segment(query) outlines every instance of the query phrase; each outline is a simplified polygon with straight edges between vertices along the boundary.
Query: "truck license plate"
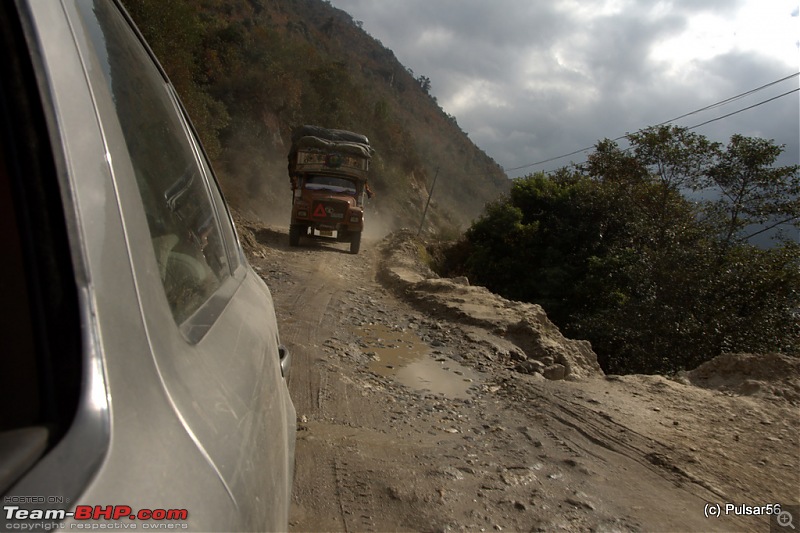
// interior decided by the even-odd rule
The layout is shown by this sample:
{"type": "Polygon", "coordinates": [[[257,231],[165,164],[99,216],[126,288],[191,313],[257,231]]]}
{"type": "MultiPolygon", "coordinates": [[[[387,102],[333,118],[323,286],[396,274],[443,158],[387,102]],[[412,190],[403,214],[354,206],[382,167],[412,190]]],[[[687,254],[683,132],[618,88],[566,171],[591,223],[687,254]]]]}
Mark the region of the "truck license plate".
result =
{"type": "Polygon", "coordinates": [[[333,235],[333,232],[329,230],[320,230],[319,232],[321,236],[327,236],[329,237],[333,235]]]}

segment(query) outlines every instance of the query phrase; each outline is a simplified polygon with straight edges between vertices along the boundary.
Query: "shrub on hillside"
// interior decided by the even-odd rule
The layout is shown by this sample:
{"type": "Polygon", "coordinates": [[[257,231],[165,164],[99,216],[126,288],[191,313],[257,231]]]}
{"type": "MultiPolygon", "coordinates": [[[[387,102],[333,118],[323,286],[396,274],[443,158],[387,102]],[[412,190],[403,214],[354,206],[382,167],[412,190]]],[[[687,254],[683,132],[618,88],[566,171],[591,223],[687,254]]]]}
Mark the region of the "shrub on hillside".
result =
{"type": "Polygon", "coordinates": [[[727,149],[678,127],[659,127],[629,137],[633,149],[624,152],[612,141],[602,141],[584,168],[563,169],[551,177],[539,173],[516,181],[508,198],[489,205],[451,254],[448,268],[508,298],[540,303],[566,334],[590,340],[606,372],[670,372],[693,367],[725,351],[800,353],[800,251],[797,243],[780,237],[766,250],[748,243],[749,237],[780,224],[797,226],[800,216],[798,167],[774,167],[781,150],[771,142],[735,136],[727,149]],[[686,192],[704,190],[716,192],[706,201],[691,201],[686,192]]]}

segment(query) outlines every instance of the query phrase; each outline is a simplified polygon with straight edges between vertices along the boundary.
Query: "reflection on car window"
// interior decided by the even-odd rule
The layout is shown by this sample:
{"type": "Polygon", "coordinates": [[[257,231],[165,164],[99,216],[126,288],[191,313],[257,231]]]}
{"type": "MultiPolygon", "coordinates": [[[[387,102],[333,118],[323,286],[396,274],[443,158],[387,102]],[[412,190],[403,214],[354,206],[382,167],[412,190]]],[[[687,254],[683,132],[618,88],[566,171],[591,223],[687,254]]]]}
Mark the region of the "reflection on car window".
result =
{"type": "Polygon", "coordinates": [[[231,273],[216,216],[211,203],[204,173],[188,136],[190,134],[169,88],[148,55],[125,22],[107,1],[86,0],[80,4],[81,14],[91,27],[99,24],[103,34],[92,33],[96,50],[107,52],[105,57],[98,57],[114,100],[118,117],[132,161],[145,210],[160,275],[172,313],[178,323],[182,322],[203,304],[231,273]]]}

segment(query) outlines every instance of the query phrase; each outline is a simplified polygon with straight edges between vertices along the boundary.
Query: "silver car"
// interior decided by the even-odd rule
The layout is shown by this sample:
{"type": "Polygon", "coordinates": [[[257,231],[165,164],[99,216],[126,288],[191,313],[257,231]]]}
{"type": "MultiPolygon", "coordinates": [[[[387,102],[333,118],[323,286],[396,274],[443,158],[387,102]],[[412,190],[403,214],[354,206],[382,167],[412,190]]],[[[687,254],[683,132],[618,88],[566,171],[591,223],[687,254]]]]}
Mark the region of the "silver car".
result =
{"type": "Polygon", "coordinates": [[[196,134],[171,84],[122,7],[111,0],[15,0],[0,2],[0,216],[2,220],[0,278],[2,357],[0,361],[0,492],[4,495],[0,529],[164,528],[212,531],[286,530],[293,469],[296,419],[286,382],[290,355],[280,344],[271,293],[245,260],[232,220],[196,134]]]}

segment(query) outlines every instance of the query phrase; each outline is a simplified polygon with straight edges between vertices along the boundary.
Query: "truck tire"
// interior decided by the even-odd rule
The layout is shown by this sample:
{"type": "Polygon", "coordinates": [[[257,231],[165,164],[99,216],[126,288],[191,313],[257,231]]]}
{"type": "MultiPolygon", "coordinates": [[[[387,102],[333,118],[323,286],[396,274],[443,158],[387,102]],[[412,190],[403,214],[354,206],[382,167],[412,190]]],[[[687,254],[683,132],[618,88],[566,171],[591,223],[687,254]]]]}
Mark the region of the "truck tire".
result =
{"type": "Polygon", "coordinates": [[[350,254],[358,254],[360,249],[361,237],[361,232],[355,232],[351,234],[350,247],[350,254]]]}
{"type": "Polygon", "coordinates": [[[291,224],[289,230],[289,246],[295,247],[299,245],[299,241],[305,227],[300,225],[291,224]]]}

